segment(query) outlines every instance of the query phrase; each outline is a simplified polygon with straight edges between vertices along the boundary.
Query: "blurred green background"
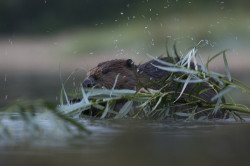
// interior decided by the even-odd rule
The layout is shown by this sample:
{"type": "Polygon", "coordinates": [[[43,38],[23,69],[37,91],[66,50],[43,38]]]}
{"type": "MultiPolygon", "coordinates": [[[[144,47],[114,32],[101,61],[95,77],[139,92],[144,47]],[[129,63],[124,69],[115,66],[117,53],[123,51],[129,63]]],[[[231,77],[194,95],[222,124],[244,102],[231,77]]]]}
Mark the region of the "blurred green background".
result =
{"type": "MultiPolygon", "coordinates": [[[[180,54],[184,54],[193,46],[203,39],[208,45],[200,50],[201,55],[205,58],[225,49],[230,49],[228,56],[232,74],[249,85],[248,73],[249,69],[250,21],[250,13],[249,9],[250,1],[242,0],[237,1],[229,0],[222,1],[218,0],[205,1],[199,0],[116,0],[73,0],[69,1],[63,0],[1,0],[0,5],[0,72],[1,79],[0,83],[1,91],[0,99],[1,105],[23,97],[30,99],[42,98],[57,101],[60,88],[62,82],[59,77],[61,72],[64,81],[70,73],[74,72],[69,87],[73,89],[79,85],[87,70],[94,66],[98,63],[109,59],[122,58],[133,58],[138,64],[149,60],[144,54],[159,56],[166,53],[166,41],[169,45],[170,51],[173,43],[177,43],[180,54]],[[75,72],[76,68],[80,71],[75,72]]],[[[219,59],[210,67],[223,73],[223,61],[219,59]]],[[[250,101],[245,97],[239,99],[246,103],[250,101]]]]}
{"type": "Polygon", "coordinates": [[[4,0],[0,2],[0,13],[1,23],[0,32],[1,34],[10,33],[24,33],[28,34],[41,33],[53,33],[64,29],[82,26],[90,28],[101,23],[108,25],[113,25],[121,23],[138,22],[146,22],[150,21],[165,24],[172,19],[174,21],[183,22],[184,18],[189,18],[191,22],[198,18],[202,18],[210,25],[222,21],[228,21],[242,17],[249,12],[250,1],[238,1],[228,0],[224,1],[214,0],[209,1],[195,0],[160,0],[156,1],[150,0],[107,0],[103,1],[99,0],[73,0],[69,1],[65,0],[4,0]],[[216,21],[214,23],[208,21],[216,21]]]}
{"type": "Polygon", "coordinates": [[[250,24],[248,7],[250,3],[249,1],[235,1],[231,0],[223,1],[214,0],[210,1],[194,0],[161,0],[157,1],[149,0],[107,0],[103,1],[99,0],[73,0],[69,1],[63,0],[4,0],[0,2],[0,36],[12,38],[19,36],[32,37],[36,36],[41,38],[54,36],[71,37],[65,48],[58,51],[67,55],[73,52],[76,54],[84,55],[82,53],[91,52],[116,51],[120,49],[125,49],[134,53],[143,54],[152,51],[155,53],[163,53],[165,42],[167,38],[180,42],[184,41],[192,46],[202,40],[209,40],[212,46],[219,47],[238,48],[248,46],[249,42],[250,24]]]}

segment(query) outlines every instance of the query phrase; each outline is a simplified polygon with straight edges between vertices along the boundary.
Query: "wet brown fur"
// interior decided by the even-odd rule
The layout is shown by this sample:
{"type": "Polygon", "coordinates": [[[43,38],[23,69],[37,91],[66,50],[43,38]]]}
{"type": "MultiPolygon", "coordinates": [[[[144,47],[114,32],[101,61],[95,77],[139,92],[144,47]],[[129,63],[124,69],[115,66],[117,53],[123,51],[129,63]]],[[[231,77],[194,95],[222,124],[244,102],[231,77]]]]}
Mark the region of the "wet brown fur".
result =
{"type": "MultiPolygon", "coordinates": [[[[114,85],[116,77],[118,77],[117,82],[115,88],[118,89],[134,89],[134,90],[139,88],[137,80],[133,70],[136,70],[137,66],[135,65],[128,66],[127,61],[128,60],[122,59],[114,59],[116,60],[112,60],[100,63],[98,66],[90,70],[87,74],[88,78],[91,77],[93,78],[95,82],[94,84],[98,87],[105,87],[109,89],[111,89],[114,85]]],[[[142,77],[138,78],[142,81],[145,79],[142,77]]]]}

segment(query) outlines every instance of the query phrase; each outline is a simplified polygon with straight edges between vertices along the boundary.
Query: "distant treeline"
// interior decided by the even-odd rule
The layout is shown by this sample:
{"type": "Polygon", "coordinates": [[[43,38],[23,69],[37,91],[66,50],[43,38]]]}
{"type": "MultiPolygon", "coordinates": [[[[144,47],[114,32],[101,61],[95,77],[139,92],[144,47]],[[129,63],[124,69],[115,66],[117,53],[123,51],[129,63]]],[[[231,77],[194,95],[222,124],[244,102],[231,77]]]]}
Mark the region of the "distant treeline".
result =
{"type": "Polygon", "coordinates": [[[208,12],[213,9],[222,10],[219,8],[224,8],[229,11],[233,8],[247,9],[250,5],[250,1],[241,1],[226,0],[225,1],[216,0],[207,1],[197,0],[127,0],[0,0],[0,34],[11,33],[39,33],[54,32],[61,29],[77,26],[91,26],[97,23],[106,22],[111,23],[116,21],[114,20],[126,20],[128,17],[137,16],[141,18],[140,16],[149,16],[153,18],[158,16],[159,14],[166,15],[175,13],[180,14],[198,11],[203,12],[208,12]]]}

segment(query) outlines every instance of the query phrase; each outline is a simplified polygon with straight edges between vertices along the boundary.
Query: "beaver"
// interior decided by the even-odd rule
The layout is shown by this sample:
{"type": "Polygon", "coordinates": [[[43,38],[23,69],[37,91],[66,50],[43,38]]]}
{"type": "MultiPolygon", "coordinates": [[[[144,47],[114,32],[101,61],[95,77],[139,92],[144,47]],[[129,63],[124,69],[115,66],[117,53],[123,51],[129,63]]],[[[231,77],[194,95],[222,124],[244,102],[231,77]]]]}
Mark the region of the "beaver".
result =
{"type": "MultiPolygon", "coordinates": [[[[87,77],[83,80],[82,85],[83,87],[88,88],[95,87],[99,88],[104,87],[108,89],[114,88],[117,89],[129,89],[133,90],[148,89],[160,90],[162,91],[171,90],[179,92],[179,93],[175,94],[176,99],[184,87],[184,83],[176,82],[172,80],[182,76],[187,77],[180,73],[174,73],[160,69],[155,66],[163,66],[160,62],[156,60],[151,60],[143,64],[137,65],[130,59],[115,59],[100,63],[92,69],[87,73],[87,77]]],[[[217,101],[211,102],[212,97],[214,97],[217,93],[215,89],[210,87],[211,86],[208,82],[204,82],[197,86],[197,83],[189,83],[186,87],[183,93],[190,94],[189,97],[183,98],[182,96],[180,100],[189,101],[195,100],[196,98],[190,96],[196,96],[201,99],[207,102],[211,103],[215,103],[217,101]],[[207,89],[201,93],[201,89],[207,89]]],[[[212,115],[211,110],[202,113],[199,115],[206,115],[211,114],[210,116],[214,118],[224,118],[224,111],[218,111],[212,115]]],[[[167,62],[172,62],[179,59],[175,59],[168,57],[160,57],[159,60],[167,62]]],[[[195,66],[192,62],[190,68],[194,70],[195,66]]],[[[187,106],[181,107],[175,109],[187,109],[187,106]]],[[[209,80],[215,83],[215,80],[211,80],[212,78],[209,80]]],[[[199,64],[197,68],[200,68],[199,64]]],[[[200,109],[197,109],[197,113],[200,109]]]]}

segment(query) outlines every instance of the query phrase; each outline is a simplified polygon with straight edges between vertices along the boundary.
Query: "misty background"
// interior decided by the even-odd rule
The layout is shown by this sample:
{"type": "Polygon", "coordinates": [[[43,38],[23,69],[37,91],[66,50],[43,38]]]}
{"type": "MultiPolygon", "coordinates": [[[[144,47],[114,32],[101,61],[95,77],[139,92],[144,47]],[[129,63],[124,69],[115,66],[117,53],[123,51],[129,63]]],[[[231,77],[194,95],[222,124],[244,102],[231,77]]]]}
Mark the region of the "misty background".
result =
{"type": "MultiPolygon", "coordinates": [[[[249,77],[250,27],[249,11],[250,1],[216,0],[207,1],[195,0],[160,0],[156,1],[150,0],[73,0],[69,1],[63,0],[1,0],[0,5],[0,102],[1,107],[18,99],[43,99],[58,103],[61,85],[68,77],[73,72],[67,84],[67,91],[73,91],[78,88],[87,71],[99,63],[110,59],[131,58],[137,63],[142,63],[150,59],[145,54],[156,56],[166,55],[166,47],[172,50],[172,44],[176,42],[179,53],[184,54],[203,39],[208,45],[198,51],[206,61],[208,57],[226,49],[230,49],[227,53],[231,71],[234,76],[249,85],[250,81],[249,77]]],[[[216,71],[224,72],[223,59],[217,58],[210,68],[216,71]]],[[[234,95],[239,95],[237,101],[247,104],[250,100],[243,95],[235,92],[234,95]]]]}

